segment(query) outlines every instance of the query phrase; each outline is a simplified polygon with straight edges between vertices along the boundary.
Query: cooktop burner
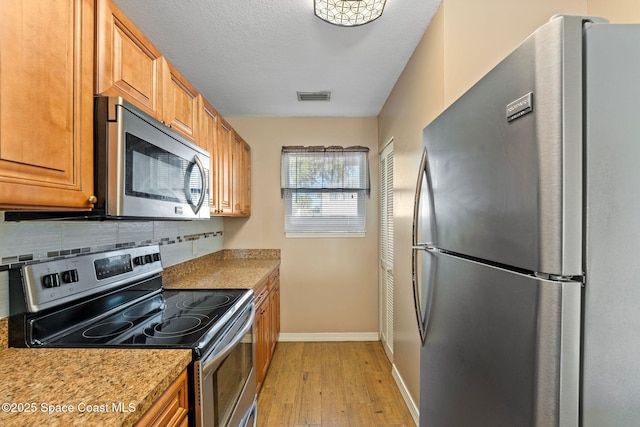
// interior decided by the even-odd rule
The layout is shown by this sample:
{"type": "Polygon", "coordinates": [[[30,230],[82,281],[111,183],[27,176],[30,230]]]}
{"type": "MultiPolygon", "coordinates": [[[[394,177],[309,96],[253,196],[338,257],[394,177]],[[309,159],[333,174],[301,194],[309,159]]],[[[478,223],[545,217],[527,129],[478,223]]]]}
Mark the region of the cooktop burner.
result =
{"type": "Polygon", "coordinates": [[[222,293],[213,295],[204,296],[187,292],[185,292],[180,295],[180,299],[176,303],[176,307],[183,309],[200,309],[204,310],[209,309],[214,309],[219,307],[223,307],[230,304],[233,298],[231,295],[222,293]]]}
{"type": "Polygon", "coordinates": [[[97,322],[49,340],[45,345],[62,346],[128,346],[180,347],[191,348],[198,346],[204,335],[211,336],[217,334],[216,326],[221,326],[225,322],[215,322],[232,310],[237,300],[248,292],[243,289],[223,290],[165,290],[155,296],[136,303],[97,322]]]}
{"type": "Polygon", "coordinates": [[[118,335],[128,330],[134,326],[133,322],[129,321],[109,321],[88,328],[81,334],[86,338],[90,339],[97,338],[106,338],[118,335]]]}

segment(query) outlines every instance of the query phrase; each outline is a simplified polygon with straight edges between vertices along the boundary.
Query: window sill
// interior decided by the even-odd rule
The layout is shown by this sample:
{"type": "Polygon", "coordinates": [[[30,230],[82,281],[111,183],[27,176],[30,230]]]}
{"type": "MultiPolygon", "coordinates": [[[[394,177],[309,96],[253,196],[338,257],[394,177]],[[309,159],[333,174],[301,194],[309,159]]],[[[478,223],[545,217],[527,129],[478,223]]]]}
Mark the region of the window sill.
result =
{"type": "Polygon", "coordinates": [[[285,232],[285,237],[288,238],[361,238],[366,236],[366,232],[327,232],[323,233],[319,232],[285,232]]]}

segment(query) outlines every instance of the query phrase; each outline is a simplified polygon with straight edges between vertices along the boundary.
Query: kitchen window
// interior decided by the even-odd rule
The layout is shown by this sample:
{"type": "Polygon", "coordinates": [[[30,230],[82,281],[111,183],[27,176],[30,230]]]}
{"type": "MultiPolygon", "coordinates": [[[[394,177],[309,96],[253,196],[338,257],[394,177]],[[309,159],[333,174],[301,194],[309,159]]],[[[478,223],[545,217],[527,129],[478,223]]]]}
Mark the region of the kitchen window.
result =
{"type": "Polygon", "coordinates": [[[366,228],[366,197],[370,192],[368,155],[369,149],[361,146],[345,147],[332,146],[328,147],[311,147],[287,146],[282,148],[281,165],[281,189],[285,204],[285,232],[288,237],[309,237],[328,234],[346,236],[363,236],[366,228]]]}

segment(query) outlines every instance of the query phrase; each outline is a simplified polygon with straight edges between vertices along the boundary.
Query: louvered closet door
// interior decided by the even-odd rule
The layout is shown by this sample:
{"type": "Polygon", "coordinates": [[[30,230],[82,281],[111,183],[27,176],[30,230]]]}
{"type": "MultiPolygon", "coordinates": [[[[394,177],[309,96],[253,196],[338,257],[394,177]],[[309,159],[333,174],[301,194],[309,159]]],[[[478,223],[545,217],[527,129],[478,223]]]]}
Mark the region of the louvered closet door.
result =
{"type": "Polygon", "coordinates": [[[385,148],[380,156],[380,222],[381,226],[380,233],[380,315],[381,341],[388,356],[392,361],[393,349],[393,140],[385,148]]]}

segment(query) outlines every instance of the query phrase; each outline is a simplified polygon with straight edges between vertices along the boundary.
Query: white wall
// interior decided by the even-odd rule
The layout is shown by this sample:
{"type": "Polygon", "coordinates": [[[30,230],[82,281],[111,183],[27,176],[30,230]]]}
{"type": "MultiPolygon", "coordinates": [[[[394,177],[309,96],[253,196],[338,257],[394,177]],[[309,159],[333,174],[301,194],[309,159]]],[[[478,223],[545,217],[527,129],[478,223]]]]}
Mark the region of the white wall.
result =
{"type": "Polygon", "coordinates": [[[378,190],[377,121],[375,117],[358,118],[230,117],[228,122],[251,144],[251,202],[252,216],[246,219],[225,219],[225,248],[281,248],[281,325],[283,336],[294,334],[298,337],[330,333],[366,337],[377,337],[378,325],[378,190]],[[370,147],[371,196],[366,201],[367,228],[366,237],[350,238],[286,238],[284,234],[284,204],[280,192],[280,147],[288,145],[361,145],[370,147]]]}

